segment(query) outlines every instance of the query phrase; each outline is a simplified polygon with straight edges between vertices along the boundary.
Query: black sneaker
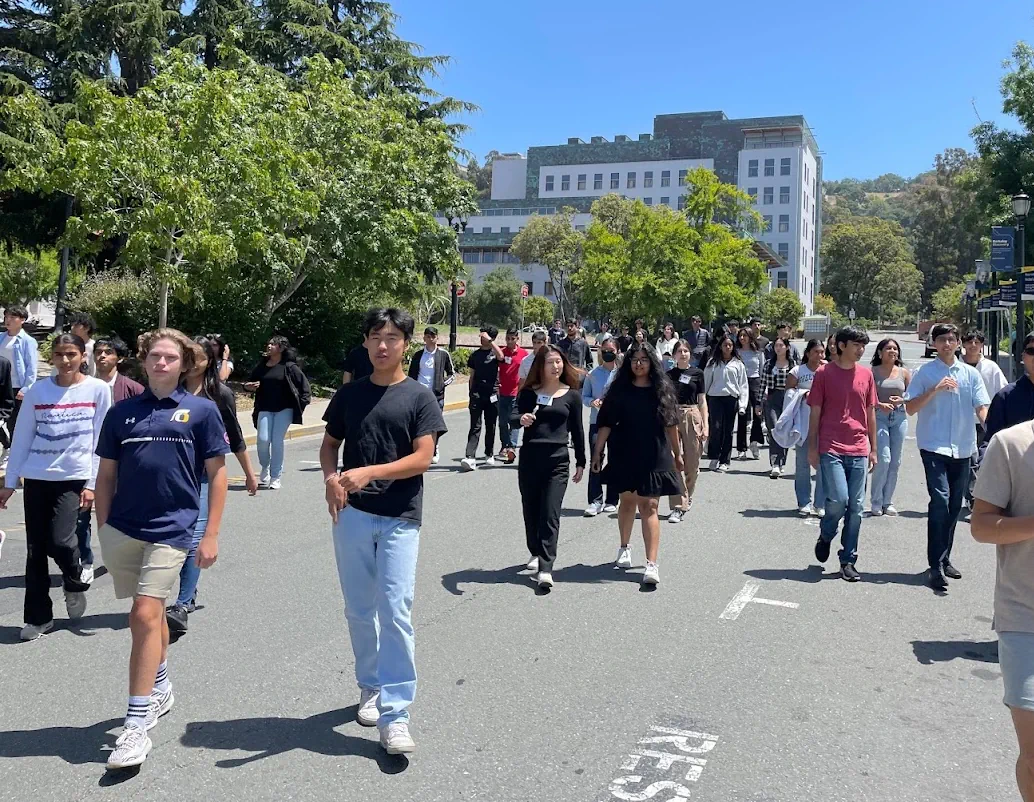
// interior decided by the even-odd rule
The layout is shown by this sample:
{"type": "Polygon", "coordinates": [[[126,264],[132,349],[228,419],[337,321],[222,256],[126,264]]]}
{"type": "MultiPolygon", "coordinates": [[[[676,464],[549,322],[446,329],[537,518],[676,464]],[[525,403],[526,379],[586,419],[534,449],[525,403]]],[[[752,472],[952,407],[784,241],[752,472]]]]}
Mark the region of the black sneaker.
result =
{"type": "Polygon", "coordinates": [[[170,634],[178,636],[186,633],[188,626],[188,613],[185,607],[180,605],[172,605],[166,609],[166,616],[170,634]]]}
{"type": "Polygon", "coordinates": [[[820,536],[816,542],[814,552],[816,559],[821,563],[825,563],[828,559],[830,555],[831,546],[830,542],[826,541],[820,536]]]}
{"type": "Polygon", "coordinates": [[[927,572],[927,582],[930,587],[936,591],[946,591],[948,588],[948,584],[943,573],[938,568],[930,568],[927,572]]]}
{"type": "Polygon", "coordinates": [[[845,564],[841,566],[841,576],[845,581],[852,582],[857,582],[862,578],[853,564],[845,564]]]}
{"type": "Polygon", "coordinates": [[[945,577],[955,580],[961,579],[962,575],[949,561],[945,561],[942,566],[942,571],[945,577]]]}

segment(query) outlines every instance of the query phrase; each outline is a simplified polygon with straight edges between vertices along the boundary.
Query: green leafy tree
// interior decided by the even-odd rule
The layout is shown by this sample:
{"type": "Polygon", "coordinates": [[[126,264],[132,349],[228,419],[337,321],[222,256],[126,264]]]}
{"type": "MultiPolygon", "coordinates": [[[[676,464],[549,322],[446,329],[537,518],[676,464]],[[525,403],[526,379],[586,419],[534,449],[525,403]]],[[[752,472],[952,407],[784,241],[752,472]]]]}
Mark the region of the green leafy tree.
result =
{"type": "Polygon", "coordinates": [[[806,311],[796,292],[786,288],[777,288],[762,296],[760,305],[762,318],[770,328],[779,322],[787,322],[795,332],[806,311]]]}
{"type": "Polygon", "coordinates": [[[932,317],[937,320],[949,320],[962,325],[965,318],[965,299],[964,294],[966,285],[964,281],[943,287],[934,294],[932,300],[932,317]]]}
{"type": "Polygon", "coordinates": [[[914,311],[920,303],[923,276],[915,265],[911,248],[900,226],[892,222],[870,217],[856,217],[830,227],[824,231],[822,247],[823,273],[822,292],[832,296],[838,306],[845,310],[853,303],[859,317],[875,319],[881,307],[899,303],[914,311]]]}
{"type": "Polygon", "coordinates": [[[53,253],[48,251],[37,257],[18,251],[7,253],[0,251],[0,306],[6,306],[15,303],[25,304],[31,301],[53,297],[57,289],[58,273],[58,263],[53,253]]]}
{"type": "Polygon", "coordinates": [[[543,296],[529,296],[524,302],[524,317],[525,325],[545,325],[551,323],[555,317],[555,308],[553,303],[547,298],[543,296]]]}
{"type": "Polygon", "coordinates": [[[813,302],[813,312],[817,315],[833,315],[836,311],[836,303],[832,296],[821,293],[815,296],[813,302]]]}
{"type": "Polygon", "coordinates": [[[480,283],[468,286],[467,294],[471,296],[468,305],[470,319],[478,325],[494,325],[501,329],[518,325],[521,319],[521,288],[523,283],[517,279],[512,268],[508,266],[501,266],[488,273],[480,283]]]}
{"type": "Polygon", "coordinates": [[[533,216],[515,237],[509,251],[518,258],[523,265],[542,264],[547,268],[552,283],[556,290],[560,317],[566,320],[569,304],[570,278],[581,262],[584,239],[583,233],[575,231],[572,222],[574,209],[566,208],[554,215],[533,216]]]}

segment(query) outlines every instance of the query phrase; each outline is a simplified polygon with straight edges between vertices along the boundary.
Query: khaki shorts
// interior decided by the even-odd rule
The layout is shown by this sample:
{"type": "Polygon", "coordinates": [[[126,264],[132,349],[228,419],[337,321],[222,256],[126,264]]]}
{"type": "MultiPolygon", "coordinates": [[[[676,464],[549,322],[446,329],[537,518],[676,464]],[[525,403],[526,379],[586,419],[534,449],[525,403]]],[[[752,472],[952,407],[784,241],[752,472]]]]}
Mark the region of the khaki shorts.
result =
{"type": "Polygon", "coordinates": [[[110,525],[106,524],[97,532],[104,564],[112,578],[116,597],[120,599],[144,596],[156,598],[165,601],[169,599],[187,555],[187,550],[160,543],[152,543],[127,536],[110,525]]]}

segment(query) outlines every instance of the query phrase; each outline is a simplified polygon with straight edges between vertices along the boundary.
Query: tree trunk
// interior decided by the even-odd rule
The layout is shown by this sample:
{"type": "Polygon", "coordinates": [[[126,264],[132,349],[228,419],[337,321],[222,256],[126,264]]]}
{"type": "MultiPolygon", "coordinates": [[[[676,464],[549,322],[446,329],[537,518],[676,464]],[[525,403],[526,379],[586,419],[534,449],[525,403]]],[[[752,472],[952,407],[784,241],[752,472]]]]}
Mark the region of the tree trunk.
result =
{"type": "Polygon", "coordinates": [[[163,280],[160,284],[160,305],[158,323],[158,328],[167,328],[169,286],[168,282],[163,280]]]}

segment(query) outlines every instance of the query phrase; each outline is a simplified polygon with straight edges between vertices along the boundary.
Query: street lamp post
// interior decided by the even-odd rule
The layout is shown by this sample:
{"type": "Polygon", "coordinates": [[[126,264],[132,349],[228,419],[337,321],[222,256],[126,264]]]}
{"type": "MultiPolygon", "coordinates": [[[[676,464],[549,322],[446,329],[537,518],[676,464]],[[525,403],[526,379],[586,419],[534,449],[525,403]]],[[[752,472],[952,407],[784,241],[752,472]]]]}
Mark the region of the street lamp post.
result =
{"type": "MultiPolygon", "coordinates": [[[[458,297],[456,280],[452,280],[451,285],[450,327],[449,350],[455,351],[457,344],[458,320],[458,297]]],[[[457,248],[459,252],[459,235],[467,228],[467,219],[465,215],[455,215],[452,210],[446,210],[447,224],[457,233],[457,248]]]]}
{"type": "Polygon", "coordinates": [[[1025,265],[1025,221],[1030,210],[1031,200],[1026,193],[1022,191],[1012,198],[1012,209],[1016,219],[1017,235],[1017,245],[1015,251],[1018,287],[1017,302],[1016,347],[1012,353],[1013,361],[1017,360],[1026,336],[1025,304],[1023,298],[1023,282],[1021,270],[1025,265]]]}

